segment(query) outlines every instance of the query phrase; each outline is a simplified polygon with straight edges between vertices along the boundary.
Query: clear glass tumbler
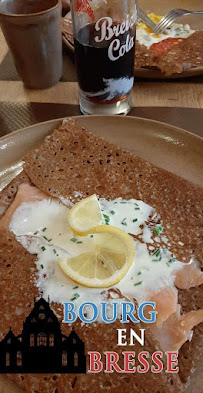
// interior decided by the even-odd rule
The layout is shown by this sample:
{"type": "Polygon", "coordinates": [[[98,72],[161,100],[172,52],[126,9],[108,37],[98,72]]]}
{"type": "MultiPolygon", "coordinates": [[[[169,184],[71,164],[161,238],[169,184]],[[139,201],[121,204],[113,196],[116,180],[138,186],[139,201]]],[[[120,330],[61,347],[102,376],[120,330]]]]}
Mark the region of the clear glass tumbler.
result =
{"type": "Polygon", "coordinates": [[[80,107],[82,114],[127,114],[131,108],[132,96],[132,91],[134,80],[133,72],[134,68],[135,42],[136,25],[137,13],[135,0],[72,0],[71,5],[77,73],[78,75],[80,107]]]}

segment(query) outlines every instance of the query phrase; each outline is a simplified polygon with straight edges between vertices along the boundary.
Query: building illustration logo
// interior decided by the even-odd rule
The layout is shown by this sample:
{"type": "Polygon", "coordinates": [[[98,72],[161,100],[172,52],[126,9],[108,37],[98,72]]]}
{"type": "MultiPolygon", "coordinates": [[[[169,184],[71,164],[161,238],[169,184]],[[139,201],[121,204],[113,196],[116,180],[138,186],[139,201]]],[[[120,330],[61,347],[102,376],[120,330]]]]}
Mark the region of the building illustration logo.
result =
{"type": "Polygon", "coordinates": [[[86,373],[86,359],[84,342],[78,336],[73,329],[69,336],[65,336],[61,331],[60,323],[50,307],[49,303],[41,298],[34,303],[34,308],[26,318],[21,335],[15,336],[11,329],[0,343],[0,374],[5,373],[86,373]]]}

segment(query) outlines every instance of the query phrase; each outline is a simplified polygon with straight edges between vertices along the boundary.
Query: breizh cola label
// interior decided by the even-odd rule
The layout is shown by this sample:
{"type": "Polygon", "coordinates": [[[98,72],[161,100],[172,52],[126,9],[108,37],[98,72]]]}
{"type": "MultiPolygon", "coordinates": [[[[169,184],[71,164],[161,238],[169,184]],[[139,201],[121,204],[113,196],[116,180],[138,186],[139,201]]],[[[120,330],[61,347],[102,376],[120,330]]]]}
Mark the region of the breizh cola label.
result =
{"type": "Polygon", "coordinates": [[[131,18],[127,17],[127,18],[124,22],[116,24],[113,22],[112,18],[108,17],[103,17],[98,20],[95,25],[95,30],[101,34],[95,37],[95,42],[100,43],[105,40],[110,42],[108,50],[108,56],[111,61],[116,61],[130,51],[134,47],[135,41],[135,36],[130,35],[129,29],[132,29],[136,22],[136,16],[135,12],[131,18]],[[126,39],[127,40],[123,43],[120,38],[126,33],[128,33],[126,39]]]}
{"type": "Polygon", "coordinates": [[[82,3],[78,3],[78,8],[80,13],[87,12],[90,18],[90,22],[80,28],[75,36],[75,43],[76,60],[78,79],[80,88],[80,92],[85,98],[94,103],[112,103],[124,100],[132,90],[134,79],[135,31],[137,14],[135,5],[131,10],[131,14],[123,15],[123,22],[121,17],[115,18],[107,13],[97,19],[97,14],[94,15],[90,9],[82,3]]]}

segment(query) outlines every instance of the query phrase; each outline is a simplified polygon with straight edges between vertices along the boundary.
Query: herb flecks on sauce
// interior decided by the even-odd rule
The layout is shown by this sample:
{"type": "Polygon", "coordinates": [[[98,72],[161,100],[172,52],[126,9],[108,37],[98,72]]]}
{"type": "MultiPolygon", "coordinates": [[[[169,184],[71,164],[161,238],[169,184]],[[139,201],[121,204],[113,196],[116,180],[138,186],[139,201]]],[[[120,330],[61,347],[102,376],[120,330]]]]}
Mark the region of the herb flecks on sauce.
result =
{"type": "Polygon", "coordinates": [[[73,301],[80,297],[81,296],[77,293],[75,294],[74,295],[71,299],[71,301],[73,301]]]}

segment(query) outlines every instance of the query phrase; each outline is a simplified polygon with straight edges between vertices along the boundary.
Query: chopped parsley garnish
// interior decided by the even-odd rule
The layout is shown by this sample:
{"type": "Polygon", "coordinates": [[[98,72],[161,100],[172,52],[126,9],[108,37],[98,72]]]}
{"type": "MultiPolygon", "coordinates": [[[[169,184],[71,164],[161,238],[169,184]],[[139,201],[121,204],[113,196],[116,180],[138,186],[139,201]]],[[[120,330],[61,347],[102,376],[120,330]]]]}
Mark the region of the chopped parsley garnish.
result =
{"type": "Polygon", "coordinates": [[[77,289],[78,287],[79,286],[75,286],[74,288],[73,286],[73,289],[77,289]]]}
{"type": "Polygon", "coordinates": [[[38,231],[37,231],[33,234],[36,235],[38,234],[38,231]]]}
{"type": "Polygon", "coordinates": [[[109,225],[110,219],[108,215],[104,214],[103,215],[103,216],[105,220],[106,225],[109,225]]]}
{"type": "Polygon", "coordinates": [[[136,207],[135,210],[140,210],[140,208],[138,207],[136,207]]]}
{"type": "Polygon", "coordinates": [[[56,254],[56,250],[54,249],[53,248],[53,253],[56,254]]]}
{"type": "Polygon", "coordinates": [[[167,260],[167,264],[166,262],[167,266],[169,266],[170,267],[172,263],[174,263],[176,260],[176,258],[172,257],[174,258],[171,258],[168,262],[167,260]]]}
{"type": "Polygon", "coordinates": [[[75,294],[74,295],[71,299],[71,301],[73,301],[80,297],[81,296],[77,293],[75,294]]]}
{"type": "Polygon", "coordinates": [[[115,211],[111,210],[110,212],[113,216],[115,213],[115,211]]]}
{"type": "Polygon", "coordinates": [[[157,259],[153,259],[152,262],[158,262],[158,260],[157,259]]]}
{"type": "Polygon", "coordinates": [[[133,219],[133,223],[138,221],[137,217],[136,219],[133,219]]]}
{"type": "Polygon", "coordinates": [[[137,286],[142,284],[142,281],[135,283],[134,286],[137,286]]]}
{"type": "Polygon", "coordinates": [[[48,242],[50,242],[52,239],[51,238],[49,239],[45,236],[42,237],[48,242]]]}
{"type": "Polygon", "coordinates": [[[156,226],[154,229],[154,233],[158,236],[159,236],[159,232],[160,233],[158,228],[156,226]]]}
{"type": "Polygon", "coordinates": [[[162,226],[155,226],[157,227],[153,227],[155,228],[153,229],[155,234],[158,236],[160,235],[163,230],[162,226]]]}
{"type": "Polygon", "coordinates": [[[124,201],[119,202],[122,204],[126,204],[128,202],[124,201]]]}
{"type": "Polygon", "coordinates": [[[93,238],[93,234],[89,236],[91,237],[89,238],[93,238]]]}
{"type": "Polygon", "coordinates": [[[77,239],[76,238],[72,238],[69,240],[76,243],[77,241],[77,239]]]}
{"type": "Polygon", "coordinates": [[[44,267],[44,265],[42,264],[40,266],[42,270],[44,267]]]}
{"type": "Polygon", "coordinates": [[[141,275],[141,271],[140,270],[137,274],[138,276],[141,275]]]}
{"type": "Polygon", "coordinates": [[[122,225],[127,226],[126,219],[125,217],[121,222],[122,225]]]}
{"type": "Polygon", "coordinates": [[[117,204],[119,202],[114,202],[114,204],[117,204]]]}
{"type": "Polygon", "coordinates": [[[81,241],[77,241],[77,244],[81,244],[83,242],[81,241]]]}
{"type": "Polygon", "coordinates": [[[167,262],[170,264],[176,261],[176,258],[172,258],[167,262]]]}
{"type": "Polygon", "coordinates": [[[158,257],[161,251],[159,247],[152,255],[154,256],[154,254],[157,258],[158,257]]]}
{"type": "Polygon", "coordinates": [[[45,251],[46,249],[47,248],[43,246],[41,247],[42,251],[45,251]]]}
{"type": "Polygon", "coordinates": [[[47,228],[45,227],[41,230],[44,232],[45,232],[47,228]]]}

